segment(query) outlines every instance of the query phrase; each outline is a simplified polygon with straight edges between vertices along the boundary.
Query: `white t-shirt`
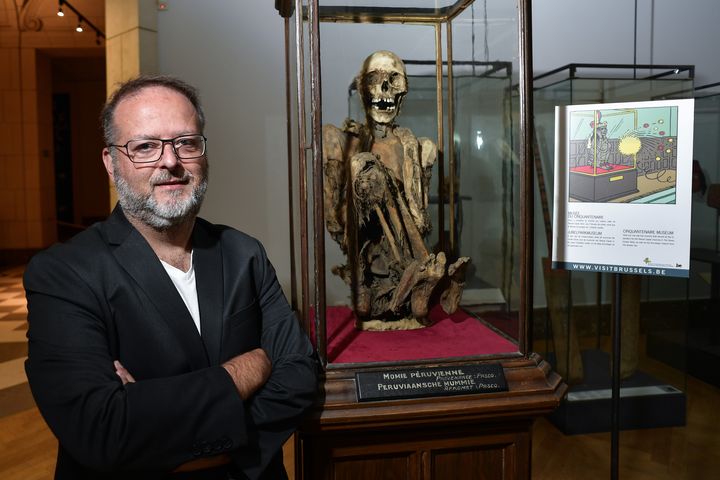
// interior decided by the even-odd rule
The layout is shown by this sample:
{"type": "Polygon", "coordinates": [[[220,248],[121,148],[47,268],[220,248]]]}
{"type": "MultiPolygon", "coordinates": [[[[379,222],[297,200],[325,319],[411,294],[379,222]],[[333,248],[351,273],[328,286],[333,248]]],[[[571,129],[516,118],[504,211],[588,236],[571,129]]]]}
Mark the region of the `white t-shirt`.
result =
{"type": "Polygon", "coordinates": [[[183,300],[189,312],[193,319],[199,333],[201,333],[200,316],[198,301],[194,268],[192,260],[192,251],[191,253],[190,266],[189,270],[185,272],[161,260],[161,263],[165,269],[183,300]]]}

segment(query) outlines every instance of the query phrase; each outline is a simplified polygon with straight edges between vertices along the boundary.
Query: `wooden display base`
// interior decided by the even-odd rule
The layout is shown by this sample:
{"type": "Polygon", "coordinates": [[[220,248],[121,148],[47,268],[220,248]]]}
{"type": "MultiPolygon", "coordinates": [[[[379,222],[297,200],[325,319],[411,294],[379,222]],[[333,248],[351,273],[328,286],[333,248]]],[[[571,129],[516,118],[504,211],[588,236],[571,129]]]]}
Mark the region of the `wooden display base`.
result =
{"type": "MultiPolygon", "coordinates": [[[[323,397],[310,417],[298,431],[297,479],[307,480],[341,478],[345,480],[390,479],[470,479],[481,478],[504,479],[530,479],[531,437],[532,421],[557,407],[566,390],[566,385],[537,354],[501,362],[509,391],[478,394],[362,402],[358,402],[355,374],[359,369],[328,369],[323,382],[323,397]]],[[[433,364],[453,368],[457,363],[433,364]]]]}

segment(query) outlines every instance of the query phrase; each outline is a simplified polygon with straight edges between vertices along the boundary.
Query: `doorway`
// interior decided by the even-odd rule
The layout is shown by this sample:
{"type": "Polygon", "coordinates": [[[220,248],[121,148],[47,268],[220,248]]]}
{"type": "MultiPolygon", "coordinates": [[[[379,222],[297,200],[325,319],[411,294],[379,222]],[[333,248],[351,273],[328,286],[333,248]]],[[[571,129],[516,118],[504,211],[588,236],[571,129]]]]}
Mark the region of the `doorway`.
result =
{"type": "Polygon", "coordinates": [[[100,127],[99,114],[106,97],[105,50],[92,49],[88,50],[73,49],[68,51],[56,50],[46,50],[41,53],[49,56],[51,76],[53,151],[55,170],[55,207],[57,215],[58,239],[62,241],[94,223],[107,217],[109,210],[109,193],[108,178],[102,162],[101,152],[104,144],[100,127]]]}

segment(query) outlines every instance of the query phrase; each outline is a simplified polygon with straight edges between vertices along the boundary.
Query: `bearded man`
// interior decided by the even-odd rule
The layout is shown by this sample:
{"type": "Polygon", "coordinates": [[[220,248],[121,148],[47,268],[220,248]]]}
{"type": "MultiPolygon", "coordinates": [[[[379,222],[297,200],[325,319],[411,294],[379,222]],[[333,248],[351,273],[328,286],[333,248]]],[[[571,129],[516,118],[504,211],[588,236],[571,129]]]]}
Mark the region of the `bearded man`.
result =
{"type": "Polygon", "coordinates": [[[57,245],[35,256],[26,269],[24,280],[28,300],[29,350],[26,371],[36,404],[60,443],[55,479],[176,478],[208,479],[287,478],[282,461],[282,446],[315,398],[317,369],[312,346],[300,328],[282,292],[273,269],[260,242],[227,226],[214,225],[197,217],[209,181],[203,114],[196,89],[179,80],[160,76],[143,76],[123,84],[108,101],[101,116],[106,144],[101,157],[118,193],[119,203],[107,220],[94,225],[65,244],[57,245]]]}

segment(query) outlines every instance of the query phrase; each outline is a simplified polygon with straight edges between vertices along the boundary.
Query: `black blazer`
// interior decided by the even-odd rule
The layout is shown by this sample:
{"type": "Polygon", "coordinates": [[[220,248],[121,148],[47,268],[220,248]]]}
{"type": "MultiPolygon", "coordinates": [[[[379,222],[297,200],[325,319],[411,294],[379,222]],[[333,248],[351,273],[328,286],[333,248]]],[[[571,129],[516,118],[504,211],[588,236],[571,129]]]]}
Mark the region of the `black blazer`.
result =
{"type": "Polygon", "coordinates": [[[26,371],[35,401],[60,444],[55,478],[160,478],[184,462],[203,456],[230,453],[236,465],[250,478],[261,478],[266,468],[276,472],[282,459],[281,447],[315,397],[317,368],[312,348],[287,303],[260,242],[236,230],[197,219],[193,233],[193,255],[202,330],[201,337],[181,297],[148,243],[117,208],[109,218],[71,239],[36,255],[27,266],[24,279],[28,302],[29,350],[26,371]],[[242,401],[228,373],[219,365],[228,359],[261,345],[272,361],[272,376],[248,403],[242,401]],[[112,365],[117,358],[138,381],[123,386],[112,365]]]}

